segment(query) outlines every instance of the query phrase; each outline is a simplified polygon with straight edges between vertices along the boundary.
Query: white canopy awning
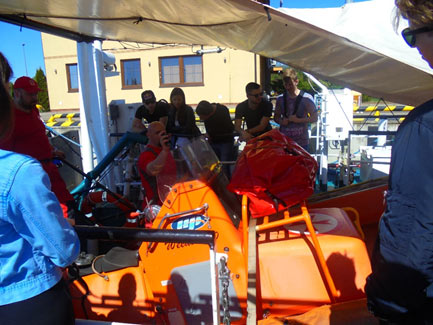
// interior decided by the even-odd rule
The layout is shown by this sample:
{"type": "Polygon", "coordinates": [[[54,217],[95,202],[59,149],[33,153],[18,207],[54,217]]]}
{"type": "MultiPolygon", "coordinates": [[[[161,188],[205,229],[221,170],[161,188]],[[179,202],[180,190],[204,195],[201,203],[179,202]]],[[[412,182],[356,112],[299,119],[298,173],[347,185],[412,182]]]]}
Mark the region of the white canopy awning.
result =
{"type": "Polygon", "coordinates": [[[433,93],[432,71],[421,58],[416,49],[410,49],[392,28],[393,0],[374,0],[366,2],[348,4],[342,8],[322,9],[274,9],[249,0],[95,0],[91,1],[69,0],[0,0],[0,19],[8,21],[24,21],[44,30],[68,31],[70,36],[94,37],[104,39],[156,43],[175,43],[198,44],[227,47],[249,51],[286,63],[316,76],[367,94],[398,103],[413,105],[419,104],[431,98],[433,93]]]}

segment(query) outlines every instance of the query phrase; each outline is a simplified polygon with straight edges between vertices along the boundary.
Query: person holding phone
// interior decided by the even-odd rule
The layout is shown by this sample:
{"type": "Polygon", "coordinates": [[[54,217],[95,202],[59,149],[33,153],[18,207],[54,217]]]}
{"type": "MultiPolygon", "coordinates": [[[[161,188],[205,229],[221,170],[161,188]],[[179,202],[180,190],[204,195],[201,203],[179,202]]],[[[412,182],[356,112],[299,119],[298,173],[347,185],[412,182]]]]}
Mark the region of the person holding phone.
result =
{"type": "Polygon", "coordinates": [[[165,171],[164,169],[168,159],[173,159],[170,150],[170,135],[166,133],[165,127],[160,121],[155,121],[150,123],[148,128],[147,135],[149,142],[139,157],[137,165],[139,171],[144,192],[143,208],[150,204],[162,205],[161,201],[158,195],[156,176],[165,171]]]}

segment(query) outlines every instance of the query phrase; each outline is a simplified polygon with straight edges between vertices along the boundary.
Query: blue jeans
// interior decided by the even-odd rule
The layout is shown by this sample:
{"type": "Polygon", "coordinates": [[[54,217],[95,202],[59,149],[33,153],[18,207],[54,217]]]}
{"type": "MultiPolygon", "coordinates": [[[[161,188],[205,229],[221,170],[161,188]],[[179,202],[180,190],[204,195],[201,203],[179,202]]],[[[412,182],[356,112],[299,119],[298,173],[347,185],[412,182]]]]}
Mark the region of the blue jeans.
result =
{"type": "MultiPolygon", "coordinates": [[[[235,152],[236,147],[235,147],[233,142],[229,142],[225,143],[212,143],[210,144],[212,148],[215,152],[220,161],[225,161],[223,162],[231,161],[235,161],[237,158],[237,152],[235,152]]],[[[230,179],[231,176],[232,164],[223,164],[223,170],[229,179],[230,179]]]]}

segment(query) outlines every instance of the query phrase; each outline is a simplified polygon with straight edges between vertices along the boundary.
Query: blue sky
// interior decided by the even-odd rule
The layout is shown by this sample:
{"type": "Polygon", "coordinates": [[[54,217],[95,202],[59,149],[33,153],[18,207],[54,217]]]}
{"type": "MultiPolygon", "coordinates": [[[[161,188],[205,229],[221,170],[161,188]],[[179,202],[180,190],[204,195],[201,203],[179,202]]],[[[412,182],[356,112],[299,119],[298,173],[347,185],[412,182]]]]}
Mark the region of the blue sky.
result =
{"type": "MultiPolygon", "coordinates": [[[[41,38],[39,32],[6,23],[0,22],[0,51],[4,54],[11,64],[14,73],[12,81],[21,76],[26,75],[33,77],[37,69],[41,68],[45,71],[41,38]]],[[[283,7],[300,8],[335,7],[343,6],[347,0],[283,0],[283,7]]],[[[271,0],[270,5],[277,8],[280,7],[280,0],[271,0]]],[[[366,1],[368,0],[355,0],[352,2],[366,1]]]]}
{"type": "Polygon", "coordinates": [[[14,72],[12,79],[13,80],[21,76],[26,75],[33,77],[37,69],[41,67],[45,71],[41,38],[40,34],[41,33],[30,29],[22,28],[16,25],[0,22],[0,50],[8,60],[14,72]]]}
{"type": "MultiPolygon", "coordinates": [[[[283,7],[292,8],[317,8],[334,7],[338,7],[343,6],[346,2],[346,0],[283,0],[283,7]]],[[[273,7],[280,8],[280,0],[271,0],[269,4],[273,7]]],[[[369,0],[354,0],[349,2],[356,2],[367,1],[369,0]]]]}

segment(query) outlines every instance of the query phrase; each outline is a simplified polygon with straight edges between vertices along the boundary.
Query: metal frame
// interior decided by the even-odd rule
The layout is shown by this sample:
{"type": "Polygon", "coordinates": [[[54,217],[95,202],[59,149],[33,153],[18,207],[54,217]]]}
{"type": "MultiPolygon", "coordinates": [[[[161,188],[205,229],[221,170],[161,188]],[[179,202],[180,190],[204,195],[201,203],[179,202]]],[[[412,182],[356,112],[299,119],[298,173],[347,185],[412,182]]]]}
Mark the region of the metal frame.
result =
{"type": "MultiPolygon", "coordinates": [[[[255,227],[257,232],[301,221],[305,222],[307,228],[310,234],[310,237],[312,241],[314,250],[319,261],[318,265],[323,271],[325,287],[327,287],[328,294],[332,304],[335,303],[338,296],[339,296],[324,257],[324,255],[319,242],[317,238],[316,233],[306,206],[305,201],[301,203],[301,209],[302,213],[294,216],[290,216],[288,209],[284,210],[284,219],[269,222],[269,216],[263,216],[263,223],[255,227]]],[[[247,209],[248,197],[243,194],[242,203],[242,221],[244,226],[243,233],[244,231],[243,248],[246,256],[248,256],[248,230],[244,229],[246,224],[248,228],[248,207],[247,209]]]]}

